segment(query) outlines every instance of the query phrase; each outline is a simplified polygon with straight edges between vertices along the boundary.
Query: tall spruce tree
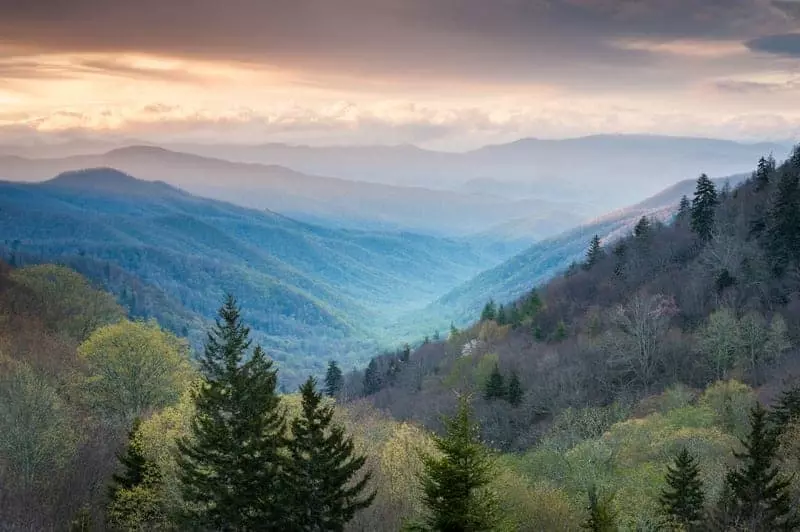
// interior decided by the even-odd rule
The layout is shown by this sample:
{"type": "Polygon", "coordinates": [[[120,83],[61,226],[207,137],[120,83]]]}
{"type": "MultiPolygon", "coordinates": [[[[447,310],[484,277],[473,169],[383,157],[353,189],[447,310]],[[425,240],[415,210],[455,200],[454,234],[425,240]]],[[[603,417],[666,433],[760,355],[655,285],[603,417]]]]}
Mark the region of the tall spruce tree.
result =
{"type": "Polygon", "coordinates": [[[375,358],[372,358],[369,363],[365,371],[363,381],[363,392],[365,396],[368,396],[378,392],[381,388],[383,384],[383,380],[378,367],[378,364],[375,358]]]}
{"type": "Polygon", "coordinates": [[[771,175],[775,172],[776,166],[776,162],[774,158],[771,154],[768,158],[761,157],[758,162],[757,170],[753,173],[753,179],[756,191],[760,191],[764,190],[769,186],[771,175]]]}
{"type": "Polygon", "coordinates": [[[498,325],[506,325],[508,322],[508,318],[506,309],[504,305],[500,304],[497,310],[496,318],[495,318],[498,325]]]}
{"type": "Polygon", "coordinates": [[[691,213],[691,202],[687,196],[683,195],[679,203],[677,214],[677,219],[682,222],[688,219],[691,213]]]}
{"type": "Polygon", "coordinates": [[[444,420],[446,434],[442,437],[434,436],[434,443],[440,455],[427,455],[423,457],[424,471],[422,480],[423,501],[429,511],[424,529],[439,532],[477,532],[490,531],[499,523],[498,504],[495,494],[488,489],[492,476],[493,464],[488,451],[478,440],[478,426],[473,422],[469,399],[461,395],[456,416],[444,420]]]}
{"type": "Polygon", "coordinates": [[[509,380],[506,392],[506,400],[513,406],[518,406],[522,403],[524,394],[517,372],[512,370],[509,380]]]}
{"type": "Polygon", "coordinates": [[[493,299],[486,303],[483,309],[481,315],[481,321],[488,321],[496,319],[497,312],[497,308],[495,303],[493,299]]]}
{"type": "Polygon", "coordinates": [[[796,266],[800,264],[800,169],[795,169],[787,163],[783,168],[767,219],[766,246],[769,258],[775,272],[782,273],[788,266],[796,266]]]}
{"type": "Polygon", "coordinates": [[[733,498],[730,502],[729,518],[747,530],[758,532],[789,530],[796,530],[800,524],[792,504],[790,494],[790,480],[783,477],[775,463],[779,443],[776,430],[768,426],[767,411],[758,403],[751,412],[751,430],[747,439],[742,441],[744,452],[734,454],[741,463],[741,467],[728,473],[726,480],[733,498]]]}
{"type": "Polygon", "coordinates": [[[677,456],[673,465],[669,466],[666,476],[666,486],[661,495],[660,501],[665,512],[675,523],[680,525],[686,530],[695,530],[701,525],[703,517],[705,499],[702,482],[699,477],[699,467],[695,460],[685,447],[677,456]]]}
{"type": "Polygon", "coordinates": [[[636,239],[642,239],[646,237],[650,234],[651,226],[650,220],[646,216],[642,216],[635,226],[633,234],[636,239]]]}
{"type": "Polygon", "coordinates": [[[691,228],[703,242],[710,240],[713,234],[715,223],[715,211],[718,204],[718,199],[715,185],[706,174],[702,174],[697,181],[697,183],[691,210],[691,228]]]}
{"type": "Polygon", "coordinates": [[[484,389],[484,397],[488,400],[504,398],[506,395],[506,389],[503,374],[499,371],[499,367],[496,363],[486,381],[484,389]]]}
{"type": "Polygon", "coordinates": [[[343,382],[343,374],[335,360],[330,360],[328,366],[325,378],[325,394],[329,397],[336,397],[342,388],[343,382]]]}
{"type": "Polygon", "coordinates": [[[589,248],[586,255],[586,260],[584,264],[585,269],[590,269],[597,264],[604,254],[601,243],[599,235],[594,235],[590,242],[589,248]]]}
{"type": "Polygon", "coordinates": [[[589,514],[585,522],[582,524],[582,528],[595,532],[615,532],[619,529],[616,524],[616,512],[613,507],[613,495],[601,496],[596,486],[592,485],[588,491],[589,504],[587,509],[589,514]]]}
{"type": "Polygon", "coordinates": [[[789,423],[800,420],[800,384],[782,392],[778,400],[770,413],[770,421],[774,424],[777,429],[782,431],[789,423]]]}
{"type": "Polygon", "coordinates": [[[367,457],[356,454],[352,438],[346,436],[343,427],[333,422],[334,410],[332,405],[323,403],[322,395],[316,391],[316,380],[310,377],[300,388],[302,400],[301,414],[291,422],[292,437],[289,444],[290,456],[287,475],[291,492],[291,499],[285,511],[287,518],[279,530],[303,532],[340,532],[359,510],[366,508],[374,501],[375,493],[367,494],[367,485],[371,476],[369,472],[361,473],[367,457]]]}
{"type": "Polygon", "coordinates": [[[286,424],[285,415],[276,392],[277,373],[259,345],[246,360],[250,345],[249,330],[242,322],[240,311],[234,298],[229,295],[219,312],[215,327],[209,332],[200,364],[203,382],[194,396],[195,410],[190,435],[179,440],[177,460],[183,497],[188,506],[185,528],[207,530],[279,530],[285,516],[286,492],[284,480],[285,460],[284,456],[286,424]]]}
{"type": "Polygon", "coordinates": [[[109,488],[109,499],[114,500],[119,489],[131,489],[140,484],[144,481],[148,472],[149,463],[138,445],[133,444],[137,432],[141,424],[141,419],[137,417],[133,420],[132,426],[128,434],[128,442],[126,447],[124,453],[117,453],[116,457],[122,469],[112,475],[112,479],[109,488]]]}

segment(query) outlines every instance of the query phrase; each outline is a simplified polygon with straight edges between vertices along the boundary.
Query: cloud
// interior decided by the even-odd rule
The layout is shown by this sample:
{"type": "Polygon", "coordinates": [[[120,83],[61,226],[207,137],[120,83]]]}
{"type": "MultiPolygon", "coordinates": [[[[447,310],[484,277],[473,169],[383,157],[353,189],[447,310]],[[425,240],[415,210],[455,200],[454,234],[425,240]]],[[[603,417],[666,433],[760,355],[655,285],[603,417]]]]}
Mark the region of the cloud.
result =
{"type": "Polygon", "coordinates": [[[800,58],[800,33],[787,33],[761,37],[748,41],[747,46],[754,51],[790,57],[800,58]]]}

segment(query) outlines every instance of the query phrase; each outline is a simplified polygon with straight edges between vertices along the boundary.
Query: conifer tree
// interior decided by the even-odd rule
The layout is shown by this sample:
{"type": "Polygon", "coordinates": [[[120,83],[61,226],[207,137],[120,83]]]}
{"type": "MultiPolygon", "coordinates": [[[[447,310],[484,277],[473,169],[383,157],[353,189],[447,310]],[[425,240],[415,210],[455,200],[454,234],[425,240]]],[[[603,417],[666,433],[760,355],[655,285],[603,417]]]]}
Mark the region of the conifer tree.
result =
{"type": "Polygon", "coordinates": [[[497,364],[495,364],[492,371],[487,379],[485,386],[484,397],[488,400],[503,398],[506,396],[506,389],[503,376],[502,375],[497,364]]]}
{"type": "Polygon", "coordinates": [[[246,361],[246,355],[250,347],[249,330],[242,322],[239,309],[234,298],[229,295],[220,311],[215,327],[209,332],[200,364],[203,382],[194,396],[196,412],[191,422],[190,436],[179,439],[177,458],[183,498],[188,505],[185,527],[195,529],[232,530],[280,529],[286,504],[284,478],[285,460],[281,451],[285,446],[286,420],[276,391],[277,372],[258,345],[246,361]]]}
{"type": "Polygon", "coordinates": [[[518,376],[516,372],[512,370],[511,374],[506,392],[506,400],[513,406],[519,406],[522,402],[524,393],[518,376]]]}
{"type": "Polygon", "coordinates": [[[497,313],[495,301],[491,299],[486,304],[481,314],[481,321],[488,321],[496,319],[496,313],[497,313]]]}
{"type": "Polygon", "coordinates": [[[379,371],[377,362],[375,358],[372,358],[369,363],[364,373],[363,386],[364,395],[368,396],[378,392],[381,388],[382,384],[382,380],[379,371]]]}
{"type": "Polygon", "coordinates": [[[478,427],[473,421],[468,397],[460,396],[456,416],[444,420],[446,434],[442,437],[434,436],[434,443],[441,456],[427,455],[423,457],[424,471],[422,480],[423,500],[428,510],[426,529],[439,532],[460,531],[480,532],[493,530],[498,522],[498,503],[495,495],[488,488],[492,475],[493,465],[487,449],[478,440],[478,427]]]}
{"type": "Polygon", "coordinates": [[[678,220],[682,221],[687,219],[690,215],[691,211],[691,203],[689,199],[686,195],[683,195],[679,203],[677,215],[678,220]]]}
{"type": "MultiPolygon", "coordinates": [[[[410,344],[406,343],[403,347],[400,358],[401,362],[406,363],[410,360],[411,350],[410,344]]],[[[426,335],[426,341],[423,342],[427,344],[431,341],[426,335]]]]}
{"type": "Polygon", "coordinates": [[[613,496],[600,497],[596,486],[592,485],[588,491],[589,504],[587,509],[589,513],[587,520],[582,524],[582,528],[595,532],[616,532],[618,529],[616,523],[616,512],[613,508],[613,496]]]}
{"type": "Polygon", "coordinates": [[[704,509],[704,503],[705,499],[702,482],[699,477],[699,468],[695,460],[685,447],[676,457],[674,465],[669,466],[666,477],[666,486],[662,493],[660,500],[666,514],[687,530],[695,529],[701,523],[704,509]]]}
{"type": "Polygon", "coordinates": [[[117,459],[122,467],[122,471],[112,474],[112,479],[109,489],[109,499],[113,501],[118,490],[123,489],[131,489],[144,481],[148,467],[148,461],[137,445],[134,445],[134,438],[141,424],[141,419],[137,417],[133,421],[131,429],[128,434],[128,443],[124,453],[117,453],[117,459]]]}
{"type": "Polygon", "coordinates": [[[642,216],[635,226],[634,229],[634,237],[638,239],[642,239],[649,235],[651,227],[650,220],[646,216],[642,216]]]}
{"type": "Polygon", "coordinates": [[[336,397],[342,388],[343,382],[343,374],[335,360],[330,360],[326,373],[325,380],[325,392],[328,397],[336,397]]]}
{"type": "Polygon", "coordinates": [[[782,392],[777,402],[773,407],[770,413],[770,421],[774,424],[777,429],[782,431],[790,422],[800,419],[800,384],[782,392]]]}
{"type": "Polygon", "coordinates": [[[779,273],[784,271],[788,266],[800,264],[800,172],[787,166],[782,172],[767,220],[766,248],[774,270],[779,273]]]}
{"type": "Polygon", "coordinates": [[[500,304],[497,311],[496,317],[496,321],[498,325],[505,325],[508,323],[508,319],[507,315],[506,310],[503,304],[500,304]]]}
{"type": "Polygon", "coordinates": [[[600,239],[598,235],[594,235],[590,243],[589,248],[587,252],[585,264],[585,269],[591,269],[602,257],[604,253],[602,248],[600,239]]]}
{"type": "Polygon", "coordinates": [[[741,467],[728,473],[726,481],[732,494],[728,517],[743,526],[748,530],[759,532],[786,530],[796,530],[800,523],[792,506],[790,495],[790,481],[781,475],[775,463],[778,446],[777,431],[769,427],[767,421],[767,411],[758,403],[751,412],[751,430],[747,439],[742,441],[744,452],[734,454],[741,463],[741,467]]]}
{"type": "Polygon", "coordinates": [[[367,457],[356,454],[352,438],[347,437],[343,427],[333,422],[334,410],[331,404],[323,404],[322,395],[316,391],[316,379],[310,378],[301,386],[302,406],[301,414],[291,422],[292,439],[289,444],[290,457],[287,476],[291,492],[291,499],[285,513],[286,518],[280,530],[301,532],[320,531],[341,532],[357,511],[368,507],[374,501],[375,493],[367,494],[367,485],[371,476],[369,472],[360,474],[367,457]]]}
{"type": "Polygon", "coordinates": [[[716,187],[706,174],[702,174],[698,180],[691,210],[691,228],[703,242],[710,240],[714,230],[715,218],[715,212],[718,202],[716,187]]]}
{"type": "Polygon", "coordinates": [[[753,175],[756,191],[761,191],[765,189],[769,186],[771,175],[775,172],[776,166],[775,160],[771,154],[768,158],[762,157],[759,160],[757,168],[753,175]]]}
{"type": "Polygon", "coordinates": [[[519,308],[516,303],[515,303],[510,306],[509,317],[509,322],[511,326],[515,329],[519,327],[522,323],[522,316],[519,308]]]}

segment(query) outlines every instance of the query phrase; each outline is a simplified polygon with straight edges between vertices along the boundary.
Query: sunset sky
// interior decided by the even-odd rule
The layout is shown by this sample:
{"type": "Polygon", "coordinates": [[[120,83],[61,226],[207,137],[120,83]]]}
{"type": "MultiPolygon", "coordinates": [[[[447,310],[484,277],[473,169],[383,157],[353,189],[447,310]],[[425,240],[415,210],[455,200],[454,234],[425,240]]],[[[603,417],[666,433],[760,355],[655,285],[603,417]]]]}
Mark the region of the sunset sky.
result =
{"type": "Polygon", "coordinates": [[[550,138],[599,133],[648,133],[705,136],[743,140],[796,140],[800,135],[800,2],[771,0],[224,0],[0,0],[0,143],[90,137],[159,141],[242,142],[284,142],[318,144],[412,143],[431,148],[458,150],[530,136],[550,138]]]}

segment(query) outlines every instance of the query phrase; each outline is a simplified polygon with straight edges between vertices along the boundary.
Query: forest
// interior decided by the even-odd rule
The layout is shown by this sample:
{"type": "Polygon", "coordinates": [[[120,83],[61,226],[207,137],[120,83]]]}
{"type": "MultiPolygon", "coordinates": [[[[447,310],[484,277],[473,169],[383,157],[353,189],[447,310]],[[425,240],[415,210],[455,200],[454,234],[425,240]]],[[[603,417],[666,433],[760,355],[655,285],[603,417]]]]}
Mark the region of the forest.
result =
{"type": "Polygon", "coordinates": [[[3,530],[488,530],[800,530],[800,393],[797,350],[800,334],[800,146],[782,163],[765,156],[743,185],[719,188],[703,174],[691,199],[684,196],[668,224],[642,217],[630,235],[615,241],[589,240],[585,259],[514,303],[488,302],[473,324],[374,356],[364,370],[344,372],[332,351],[326,371],[309,377],[296,393],[279,392],[280,364],[250,336],[247,305],[228,295],[199,350],[154,320],[133,319],[123,302],[62,265],[2,266],[0,288],[0,521],[3,530]]]}

